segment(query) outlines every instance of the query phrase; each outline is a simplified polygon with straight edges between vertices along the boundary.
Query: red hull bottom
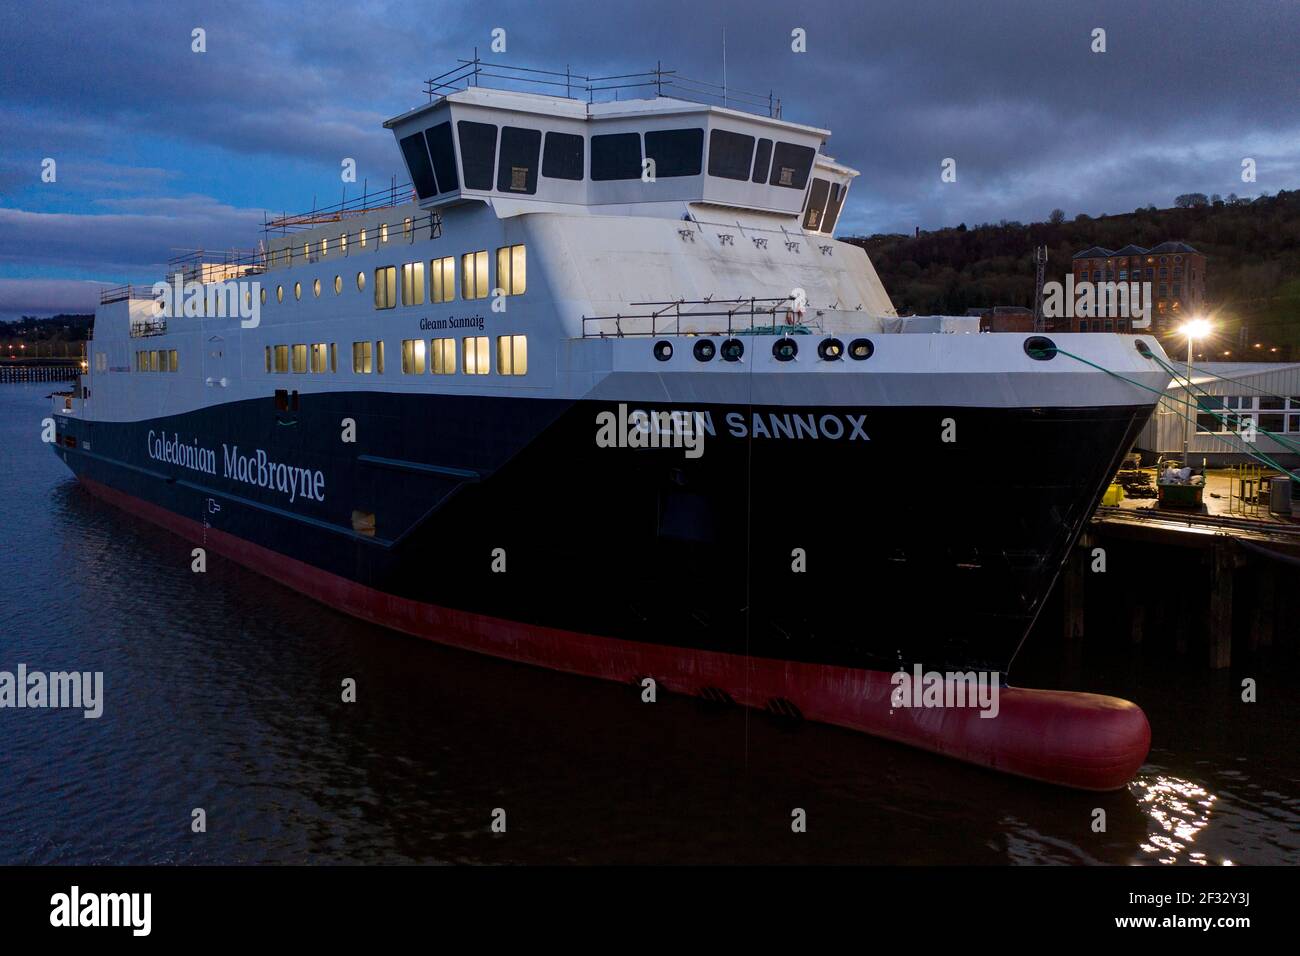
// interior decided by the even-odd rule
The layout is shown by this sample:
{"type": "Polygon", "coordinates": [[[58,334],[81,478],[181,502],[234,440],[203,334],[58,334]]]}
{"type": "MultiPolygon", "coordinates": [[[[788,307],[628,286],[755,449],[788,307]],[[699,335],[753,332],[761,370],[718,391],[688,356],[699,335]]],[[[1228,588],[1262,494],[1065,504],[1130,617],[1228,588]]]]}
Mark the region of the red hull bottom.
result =
{"type": "Polygon", "coordinates": [[[206,548],[351,616],[438,643],[565,672],[628,683],[652,677],[662,689],[692,695],[721,690],[742,706],[788,711],[791,703],[804,718],[849,728],[1000,771],[1055,784],[1098,791],[1122,788],[1143,764],[1150,747],[1150,729],[1143,711],[1132,702],[1095,694],[1002,687],[998,714],[995,718],[981,718],[976,708],[891,708],[891,674],[883,672],[761,658],[627,641],[533,625],[439,607],[380,592],[210,527],[184,517],[88,478],[80,479],[91,494],[193,541],[206,540],[206,548]]]}

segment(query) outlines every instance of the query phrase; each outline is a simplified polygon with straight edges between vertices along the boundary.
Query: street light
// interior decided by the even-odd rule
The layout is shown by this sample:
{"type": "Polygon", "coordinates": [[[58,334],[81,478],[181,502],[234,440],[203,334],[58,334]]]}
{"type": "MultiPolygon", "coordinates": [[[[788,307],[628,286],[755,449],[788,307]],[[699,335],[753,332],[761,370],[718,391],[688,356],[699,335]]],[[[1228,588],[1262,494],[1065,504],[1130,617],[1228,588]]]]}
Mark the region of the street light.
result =
{"type": "Polygon", "coordinates": [[[1195,340],[1207,337],[1212,332],[1212,324],[1204,318],[1192,318],[1183,324],[1179,330],[1187,339],[1186,386],[1185,393],[1188,399],[1189,411],[1185,425],[1182,449],[1182,467],[1189,467],[1188,456],[1191,431],[1195,420],[1190,410],[1192,403],[1191,375],[1192,371],[1192,347],[1195,340]]]}

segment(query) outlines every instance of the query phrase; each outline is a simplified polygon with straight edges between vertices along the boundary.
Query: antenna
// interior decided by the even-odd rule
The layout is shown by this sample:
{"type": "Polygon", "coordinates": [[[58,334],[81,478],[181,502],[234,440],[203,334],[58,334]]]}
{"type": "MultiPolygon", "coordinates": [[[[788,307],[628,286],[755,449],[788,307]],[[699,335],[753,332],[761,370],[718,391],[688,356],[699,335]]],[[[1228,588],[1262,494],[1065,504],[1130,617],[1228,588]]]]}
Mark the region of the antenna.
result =
{"type": "Polygon", "coordinates": [[[726,55],[726,34],[724,25],[722,32],[722,58],[723,86],[722,104],[725,109],[727,104],[727,78],[726,55]]]}

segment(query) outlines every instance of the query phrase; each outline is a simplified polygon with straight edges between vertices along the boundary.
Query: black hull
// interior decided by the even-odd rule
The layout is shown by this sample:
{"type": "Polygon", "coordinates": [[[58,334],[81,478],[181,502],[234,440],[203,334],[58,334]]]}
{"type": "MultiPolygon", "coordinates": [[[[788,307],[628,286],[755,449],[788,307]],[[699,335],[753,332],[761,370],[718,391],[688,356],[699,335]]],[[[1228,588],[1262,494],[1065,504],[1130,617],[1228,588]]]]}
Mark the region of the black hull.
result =
{"type": "Polygon", "coordinates": [[[872,408],[852,409],[708,409],[715,431],[696,460],[679,449],[599,448],[595,442],[597,413],[618,410],[612,403],[351,392],[304,396],[300,411],[277,411],[271,398],[226,404],[148,422],[107,423],[60,416],[59,453],[79,476],[377,591],[424,603],[540,626],[659,645],[871,670],[911,667],[1007,670],[1110,475],[1146,420],[1149,406],[1076,409],[872,408]],[[322,501],[227,477],[223,444],[323,475],[322,501]],[[833,415],[843,433],[734,437],[727,414],[749,426],[755,413],[772,429],[771,414],[833,415]],[[215,450],[215,475],[149,456],[149,432],[215,450]],[[375,514],[374,536],[354,530],[354,512],[375,514]],[[344,418],[356,421],[355,443],[343,441],[344,418]],[[849,416],[862,419],[865,434],[850,438],[849,416]],[[957,441],[944,441],[944,419],[954,419],[957,441]],[[800,548],[806,570],[793,570],[800,548]]]}

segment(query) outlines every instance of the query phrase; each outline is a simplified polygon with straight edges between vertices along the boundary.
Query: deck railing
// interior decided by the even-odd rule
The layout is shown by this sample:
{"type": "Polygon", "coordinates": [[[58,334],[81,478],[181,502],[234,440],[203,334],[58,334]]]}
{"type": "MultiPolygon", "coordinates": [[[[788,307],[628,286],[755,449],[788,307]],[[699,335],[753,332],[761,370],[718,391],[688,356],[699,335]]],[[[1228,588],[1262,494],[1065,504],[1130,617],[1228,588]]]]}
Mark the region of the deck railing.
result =
{"type": "Polygon", "coordinates": [[[750,298],[690,300],[683,299],[660,302],[641,302],[629,303],[630,308],[646,308],[650,310],[597,316],[582,316],[583,338],[626,337],[641,337],[688,334],[721,335],[764,333],[806,329],[805,317],[796,308],[796,299],[792,296],[775,298],[750,298]]]}

